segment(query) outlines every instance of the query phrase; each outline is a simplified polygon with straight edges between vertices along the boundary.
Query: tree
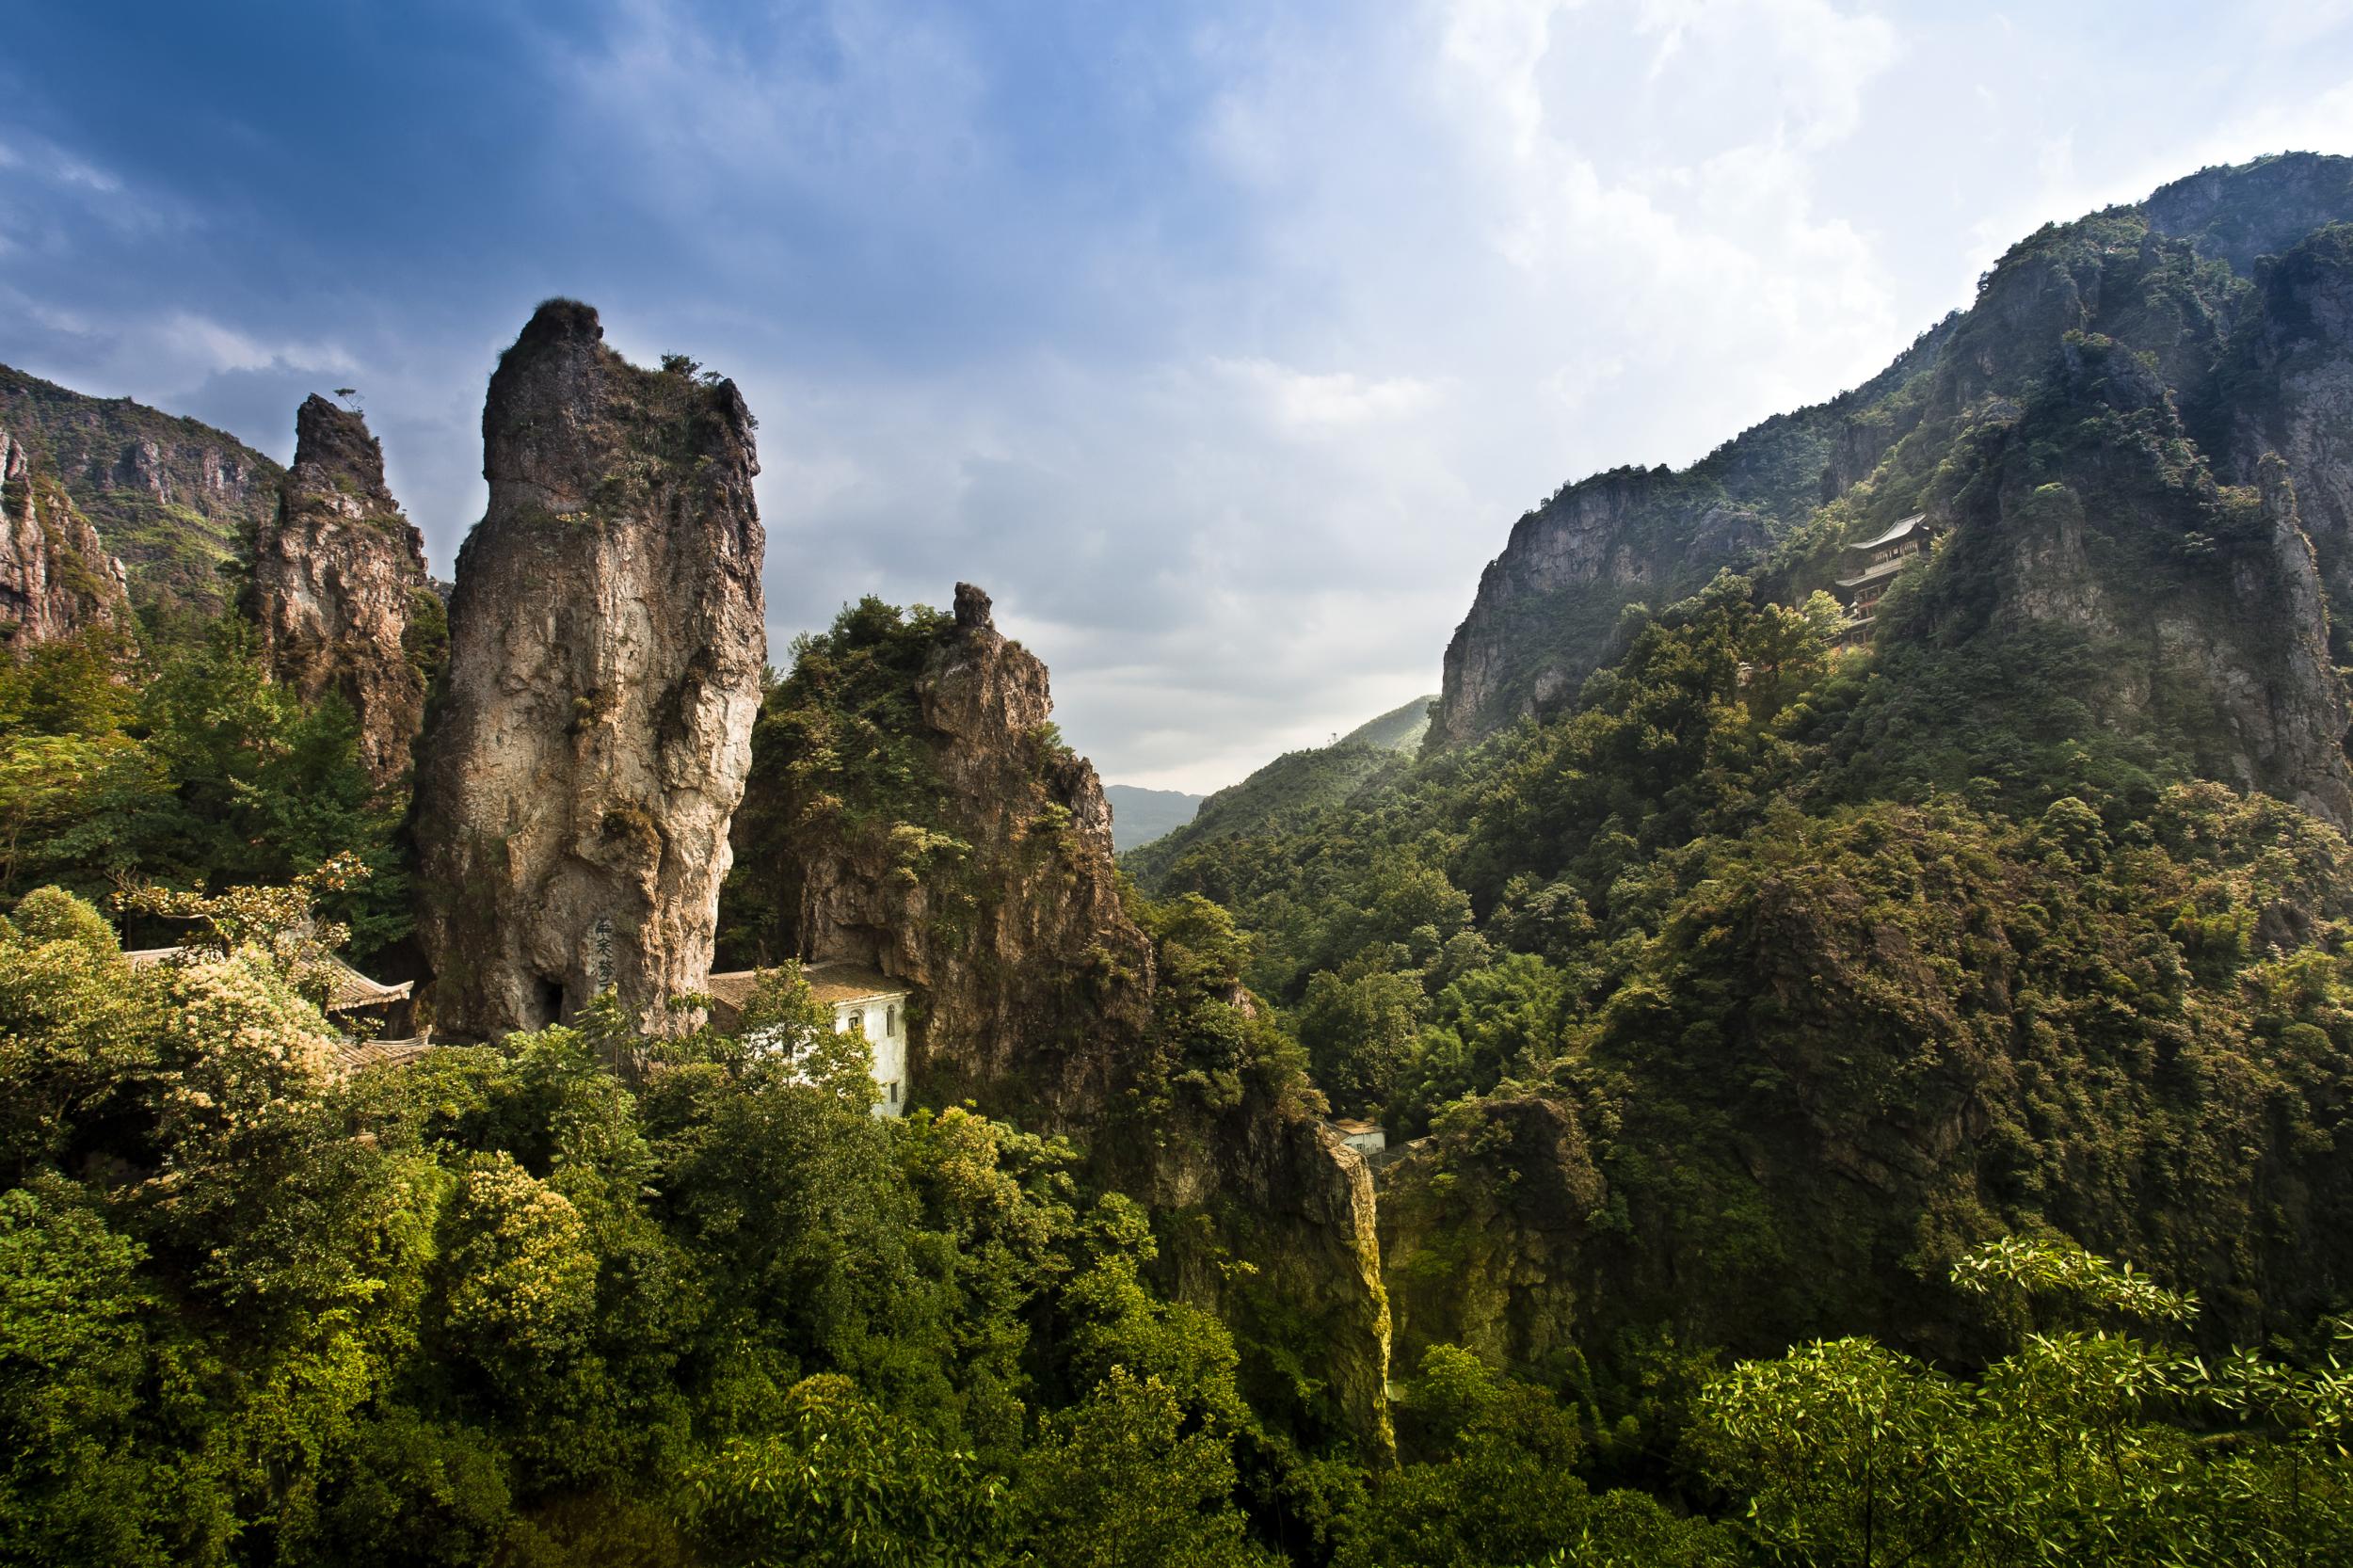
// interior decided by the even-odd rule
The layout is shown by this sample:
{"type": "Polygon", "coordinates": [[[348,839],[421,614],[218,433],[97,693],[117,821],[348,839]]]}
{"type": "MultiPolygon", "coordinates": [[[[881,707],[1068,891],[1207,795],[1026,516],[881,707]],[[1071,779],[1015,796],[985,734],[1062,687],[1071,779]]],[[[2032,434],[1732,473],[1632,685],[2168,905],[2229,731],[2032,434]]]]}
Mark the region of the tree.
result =
{"type": "Polygon", "coordinates": [[[1377,969],[1347,977],[1326,971],[1312,977],[1299,1012],[1298,1028],[1316,1080],[1337,1109],[1350,1112],[1379,1110],[1404,1087],[1426,1002],[1419,982],[1410,975],[1377,969]]]}

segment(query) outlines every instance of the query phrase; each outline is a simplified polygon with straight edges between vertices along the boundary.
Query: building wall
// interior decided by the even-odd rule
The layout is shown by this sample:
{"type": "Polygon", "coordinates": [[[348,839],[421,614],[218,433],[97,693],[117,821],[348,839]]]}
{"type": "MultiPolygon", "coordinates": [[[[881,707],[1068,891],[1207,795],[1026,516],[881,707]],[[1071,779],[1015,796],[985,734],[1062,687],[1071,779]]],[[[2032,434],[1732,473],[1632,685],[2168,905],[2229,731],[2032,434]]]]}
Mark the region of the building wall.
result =
{"type": "Polygon", "coordinates": [[[908,1027],[905,995],[836,1004],[835,1026],[838,1033],[862,1029],[872,1057],[872,1077],[883,1093],[873,1111],[879,1117],[903,1115],[908,1100],[907,1063],[908,1027]]]}

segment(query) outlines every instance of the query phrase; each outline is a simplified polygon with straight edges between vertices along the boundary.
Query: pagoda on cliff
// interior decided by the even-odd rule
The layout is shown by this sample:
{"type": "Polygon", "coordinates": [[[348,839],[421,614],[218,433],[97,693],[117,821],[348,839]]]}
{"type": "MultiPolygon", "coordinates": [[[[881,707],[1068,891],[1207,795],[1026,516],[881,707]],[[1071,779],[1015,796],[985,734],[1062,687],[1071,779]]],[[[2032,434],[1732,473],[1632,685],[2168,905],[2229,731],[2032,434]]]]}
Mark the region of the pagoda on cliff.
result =
{"type": "Polygon", "coordinates": [[[1929,536],[1925,513],[1917,513],[1900,520],[1871,538],[1846,546],[1845,573],[1834,582],[1848,613],[1840,647],[1854,647],[1868,642],[1876,616],[1876,605],[1895,574],[1925,549],[1929,536]]]}

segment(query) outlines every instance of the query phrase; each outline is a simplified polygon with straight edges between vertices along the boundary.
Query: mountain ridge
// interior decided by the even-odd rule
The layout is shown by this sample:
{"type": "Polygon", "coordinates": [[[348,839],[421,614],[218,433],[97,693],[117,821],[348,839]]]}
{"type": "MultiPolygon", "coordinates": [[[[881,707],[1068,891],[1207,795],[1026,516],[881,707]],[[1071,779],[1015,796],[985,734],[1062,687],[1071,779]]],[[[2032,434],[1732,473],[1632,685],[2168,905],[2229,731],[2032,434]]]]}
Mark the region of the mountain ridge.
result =
{"type": "Polygon", "coordinates": [[[233,595],[221,569],[238,570],[249,563],[252,538],[271,520],[284,468],[225,430],[124,398],[99,398],[0,364],[0,421],[40,454],[81,512],[95,525],[107,552],[124,561],[131,601],[150,629],[218,616],[233,595]]]}
{"type": "MultiPolygon", "coordinates": [[[[1624,648],[1629,611],[1688,597],[1720,570],[1763,568],[1825,509],[1869,481],[1897,447],[1924,424],[1946,427],[1986,398],[2014,396],[2041,370],[2063,331],[2102,329],[2140,351],[2162,351],[2161,378],[2188,394],[2220,358],[2233,315],[2256,286],[2257,258],[2288,249],[2327,223],[2353,218],[2353,158],[2286,152],[2241,166],[2208,168],[2165,184],[2145,200],[2044,226],[2015,245],[1985,274],[1972,306],[1945,316],[1862,387],[1751,426],[1685,470],[1615,468],[1566,486],[1515,522],[1503,551],[1485,568],[1471,607],[1449,643],[1431,747],[1468,744],[1526,716],[1561,711],[1587,675],[1624,648]],[[2112,269],[2123,286],[2103,294],[2112,269]]],[[[2325,575],[2353,591],[2353,568],[2327,561],[2325,575]]],[[[1892,521],[1889,505],[1851,511],[1892,521]]]]}
{"type": "Polygon", "coordinates": [[[1177,829],[1192,821],[1207,795],[1186,792],[1106,783],[1102,788],[1112,811],[1112,846],[1115,853],[1123,854],[1177,829]]]}

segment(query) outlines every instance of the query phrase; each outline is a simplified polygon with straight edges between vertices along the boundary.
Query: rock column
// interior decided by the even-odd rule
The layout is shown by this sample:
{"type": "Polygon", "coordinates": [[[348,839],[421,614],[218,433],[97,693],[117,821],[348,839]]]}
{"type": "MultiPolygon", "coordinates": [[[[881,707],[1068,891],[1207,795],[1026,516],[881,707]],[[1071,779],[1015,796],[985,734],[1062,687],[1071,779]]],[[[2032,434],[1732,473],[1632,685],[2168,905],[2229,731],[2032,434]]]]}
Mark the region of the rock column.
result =
{"type": "Polygon", "coordinates": [[[488,509],[461,550],[451,607],[447,689],[424,744],[418,782],[419,934],[434,969],[437,1023],[449,1032],[488,1037],[563,1020],[608,986],[641,1028],[675,1029],[669,997],[700,988],[712,958],[718,890],[731,862],[728,830],[744,789],[766,651],[752,419],[734,385],[677,360],[653,372],[632,366],[606,346],[593,309],[561,299],[541,306],[492,376],[484,419],[488,509]]]}
{"type": "Polygon", "coordinates": [[[429,594],[422,539],[385,485],[381,449],[360,416],[312,394],[297,410],[296,463],[281,480],[275,517],[259,531],[247,601],[269,672],[310,702],[333,689],[349,700],[359,723],[360,759],[378,783],[396,778],[407,770],[424,710],[424,680],[406,646],[421,596],[429,594]]]}

